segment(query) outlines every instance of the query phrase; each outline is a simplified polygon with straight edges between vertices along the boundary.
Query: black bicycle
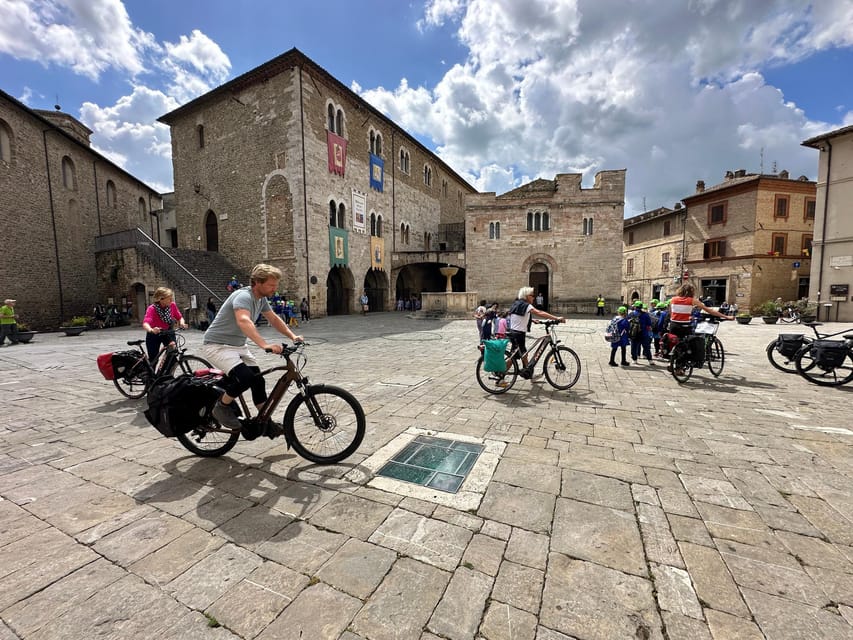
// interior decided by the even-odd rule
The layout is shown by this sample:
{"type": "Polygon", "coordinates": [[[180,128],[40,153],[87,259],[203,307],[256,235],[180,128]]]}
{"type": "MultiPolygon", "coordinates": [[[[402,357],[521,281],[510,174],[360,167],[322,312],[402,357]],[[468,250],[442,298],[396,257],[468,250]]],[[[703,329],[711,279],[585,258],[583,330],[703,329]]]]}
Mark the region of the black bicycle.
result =
{"type": "Polygon", "coordinates": [[[144,348],[145,340],[126,341],[128,345],[136,348],[113,354],[114,384],[120,393],[129,399],[139,399],[146,395],[157,378],[164,376],[174,376],[191,373],[200,369],[208,369],[212,367],[205,359],[192,355],[187,355],[186,341],[184,337],[172,331],[172,338],[175,343],[175,347],[163,347],[156,362],[152,365],[144,348]]]}
{"type": "MultiPolygon", "coordinates": [[[[196,455],[204,457],[222,456],[234,447],[242,433],[251,433],[252,437],[284,435],[288,448],[292,447],[301,457],[318,464],[331,464],[341,461],[354,453],[364,438],[366,427],[365,413],[357,399],[345,389],[325,384],[310,384],[307,376],[302,375],[302,370],[307,361],[304,351],[305,342],[291,346],[283,345],[281,356],[287,364],[262,371],[258,375],[265,376],[278,371],[284,371],[255,417],[251,413],[243,395],[239,396],[241,429],[230,429],[219,424],[212,414],[214,403],[205,408],[198,425],[185,433],[176,433],[177,438],[183,446],[196,455]],[[280,423],[273,420],[273,415],[291,384],[296,384],[297,393],[286,408],[280,423]]],[[[224,375],[220,370],[198,372],[198,376],[207,378],[215,386],[224,375]]]]}
{"type": "MultiPolygon", "coordinates": [[[[549,384],[559,390],[568,390],[578,381],[581,371],[580,359],[575,351],[561,343],[557,337],[554,327],[560,322],[551,320],[533,322],[545,326],[546,334],[536,339],[527,352],[529,359],[528,371],[532,373],[541,357],[545,355],[542,371],[549,384]]],[[[504,353],[505,371],[492,372],[485,370],[485,355],[479,358],[476,365],[476,377],[479,385],[487,392],[493,394],[502,394],[512,388],[520,374],[519,362],[523,356],[517,347],[508,347],[504,353]]]]}
{"type": "Polygon", "coordinates": [[[668,369],[677,382],[682,383],[687,382],[693,374],[694,368],[701,368],[707,363],[709,370],[715,378],[722,373],[725,361],[725,353],[722,343],[716,336],[721,319],[714,316],[703,315],[690,334],[676,344],[672,349],[668,369]]]}
{"type": "Polygon", "coordinates": [[[803,347],[796,353],[795,362],[796,371],[808,381],[820,386],[839,386],[849,383],[853,378],[853,333],[846,333],[842,332],[821,336],[803,347]],[[843,340],[832,340],[826,339],[843,333],[843,340]]]}

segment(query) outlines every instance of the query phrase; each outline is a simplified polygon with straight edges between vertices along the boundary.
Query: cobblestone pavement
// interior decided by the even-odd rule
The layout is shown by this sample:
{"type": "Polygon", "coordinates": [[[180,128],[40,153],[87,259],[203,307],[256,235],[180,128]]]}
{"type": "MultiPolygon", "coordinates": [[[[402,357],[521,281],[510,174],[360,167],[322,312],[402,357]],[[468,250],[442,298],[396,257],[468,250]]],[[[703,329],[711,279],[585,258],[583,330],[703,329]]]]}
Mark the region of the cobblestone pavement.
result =
{"type": "MultiPolygon", "coordinates": [[[[584,373],[569,393],[521,380],[503,396],[487,396],[474,381],[474,321],[424,321],[387,313],[322,319],[299,328],[312,341],[306,373],[316,381],[342,385],[360,398],[369,426],[363,446],[346,464],[319,468],[288,452],[282,440],[242,441],[222,459],[200,459],[154,431],[140,413],[145,401],[126,401],[95,369],[96,354],[119,349],[142,332],[128,328],[88,332],[77,338],[41,333],[32,343],[0,349],[0,640],[249,638],[454,639],[832,639],[853,638],[853,387],[821,388],[770,367],[763,348],[779,332],[805,331],[800,327],[724,324],[719,335],[727,349],[725,369],[718,380],[705,369],[680,387],[661,365],[608,368],[603,319],[572,320],[558,332],[581,356],[584,373]],[[457,496],[373,477],[377,466],[420,432],[485,444],[486,450],[457,496]]],[[[200,345],[201,333],[187,332],[190,348],[200,345]]]]}

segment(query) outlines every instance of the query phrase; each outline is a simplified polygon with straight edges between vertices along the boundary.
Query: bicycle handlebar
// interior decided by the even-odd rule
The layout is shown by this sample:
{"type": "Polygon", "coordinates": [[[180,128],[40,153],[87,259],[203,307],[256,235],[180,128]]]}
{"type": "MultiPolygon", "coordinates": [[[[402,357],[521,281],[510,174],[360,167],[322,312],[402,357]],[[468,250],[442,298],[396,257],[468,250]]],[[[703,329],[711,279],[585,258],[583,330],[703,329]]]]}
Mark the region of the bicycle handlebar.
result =
{"type": "MultiPolygon", "coordinates": [[[[303,340],[292,345],[288,345],[284,343],[281,344],[282,350],[281,356],[285,357],[293,354],[300,350],[303,346],[310,345],[303,340]]],[[[268,353],[272,353],[272,348],[267,348],[264,350],[268,353]]]]}

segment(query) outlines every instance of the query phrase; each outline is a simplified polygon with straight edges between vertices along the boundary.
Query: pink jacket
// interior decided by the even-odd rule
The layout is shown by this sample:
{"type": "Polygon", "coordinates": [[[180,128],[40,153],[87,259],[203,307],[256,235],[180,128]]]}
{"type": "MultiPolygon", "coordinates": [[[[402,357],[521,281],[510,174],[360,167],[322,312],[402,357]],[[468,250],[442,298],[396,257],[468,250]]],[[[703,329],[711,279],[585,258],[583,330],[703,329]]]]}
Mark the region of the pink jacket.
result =
{"type": "MultiPolygon", "coordinates": [[[[147,308],[143,323],[148,323],[153,328],[158,328],[162,330],[169,329],[171,328],[164,323],[160,317],[155,307],[157,303],[154,303],[147,308]]],[[[178,309],[177,305],[173,302],[170,305],[170,309],[172,317],[175,323],[179,323],[182,319],[182,315],[178,309]]]]}

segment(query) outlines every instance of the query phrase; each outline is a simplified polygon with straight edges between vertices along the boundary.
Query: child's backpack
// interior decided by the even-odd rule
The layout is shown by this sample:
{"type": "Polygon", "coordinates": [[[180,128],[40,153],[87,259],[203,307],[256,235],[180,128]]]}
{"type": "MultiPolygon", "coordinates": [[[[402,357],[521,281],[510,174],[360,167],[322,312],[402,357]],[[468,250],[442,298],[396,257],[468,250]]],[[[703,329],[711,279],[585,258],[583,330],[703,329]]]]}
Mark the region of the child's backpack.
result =
{"type": "Polygon", "coordinates": [[[641,335],[641,326],[639,316],[639,314],[634,314],[629,319],[629,337],[633,339],[639,338],[641,335]]]}
{"type": "Polygon", "coordinates": [[[605,341],[609,343],[615,343],[620,341],[621,337],[621,333],[619,329],[619,323],[622,317],[616,316],[609,323],[605,330],[604,337],[605,341]]]}

